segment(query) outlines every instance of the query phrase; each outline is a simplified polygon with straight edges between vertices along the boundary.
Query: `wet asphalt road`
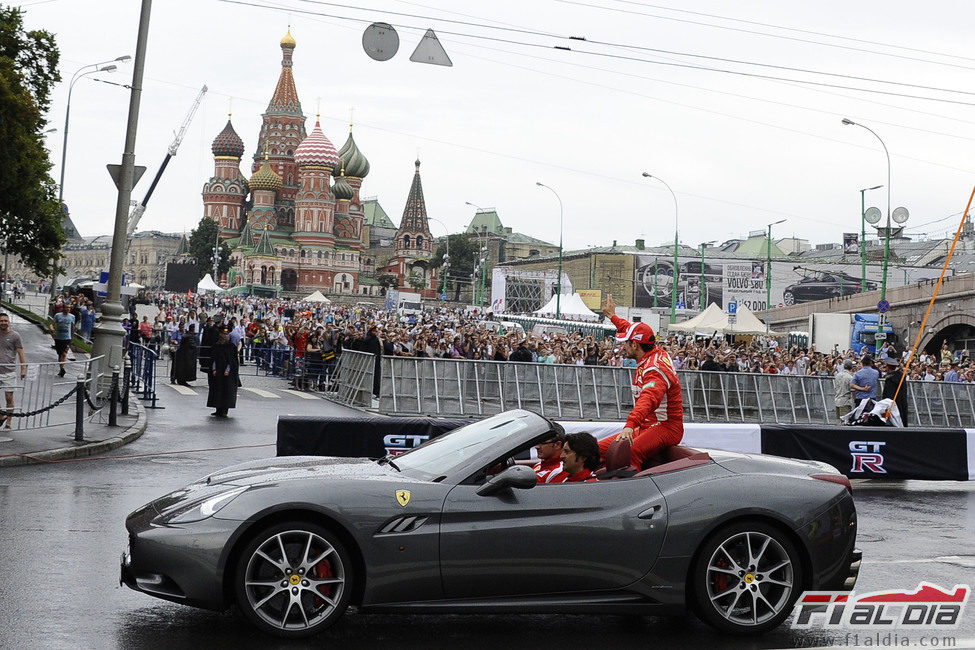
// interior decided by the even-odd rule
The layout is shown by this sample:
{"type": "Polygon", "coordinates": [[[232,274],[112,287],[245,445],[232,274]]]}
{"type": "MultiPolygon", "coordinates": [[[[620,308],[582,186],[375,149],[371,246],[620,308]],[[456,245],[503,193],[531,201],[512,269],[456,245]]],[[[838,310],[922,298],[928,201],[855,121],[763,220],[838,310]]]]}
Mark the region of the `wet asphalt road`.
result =
{"type": "MultiPolygon", "coordinates": [[[[140,505],[223,466],[273,455],[277,414],[328,414],[342,407],[285,393],[283,381],[245,376],[244,383],[275,397],[242,391],[239,406],[225,422],[209,418],[203,388],[188,396],[162,385],[162,409],[151,412],[148,430],[142,438],[102,459],[0,470],[0,648],[247,648],[392,647],[537,648],[541,647],[774,648],[811,647],[829,640],[816,635],[791,631],[785,626],[757,640],[725,638],[690,616],[671,618],[556,616],[399,616],[347,614],[328,634],[302,642],[285,642],[261,636],[233,615],[205,612],[161,601],[118,586],[118,558],[126,546],[125,515],[140,505]]],[[[922,579],[946,587],[959,583],[975,583],[975,485],[963,483],[892,482],[883,484],[861,482],[856,488],[864,562],[857,590],[914,589],[922,579]]],[[[962,647],[975,644],[975,611],[969,611],[960,629],[953,632],[962,647]]],[[[558,552],[553,548],[552,571],[558,571],[558,552]]]]}

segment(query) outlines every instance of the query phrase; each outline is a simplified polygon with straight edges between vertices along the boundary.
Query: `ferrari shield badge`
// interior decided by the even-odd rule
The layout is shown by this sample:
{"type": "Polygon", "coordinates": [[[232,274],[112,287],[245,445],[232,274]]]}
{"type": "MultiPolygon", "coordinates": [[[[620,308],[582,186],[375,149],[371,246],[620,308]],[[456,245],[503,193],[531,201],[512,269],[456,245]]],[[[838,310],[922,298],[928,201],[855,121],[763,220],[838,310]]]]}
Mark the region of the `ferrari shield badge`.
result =
{"type": "Polygon", "coordinates": [[[400,505],[404,507],[408,504],[411,498],[411,493],[407,490],[397,490],[395,494],[397,500],[400,505]]]}

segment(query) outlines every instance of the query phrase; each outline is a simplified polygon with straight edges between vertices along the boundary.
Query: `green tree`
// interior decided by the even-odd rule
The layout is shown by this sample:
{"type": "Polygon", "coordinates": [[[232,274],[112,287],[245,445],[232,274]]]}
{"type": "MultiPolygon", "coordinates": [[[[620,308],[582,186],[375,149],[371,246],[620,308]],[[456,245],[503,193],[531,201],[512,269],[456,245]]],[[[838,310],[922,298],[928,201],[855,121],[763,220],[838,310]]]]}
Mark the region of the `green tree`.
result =
{"type": "Polygon", "coordinates": [[[389,289],[398,287],[398,279],[396,276],[389,274],[383,274],[379,275],[377,279],[384,292],[389,289]]]}
{"type": "Polygon", "coordinates": [[[46,122],[43,116],[49,109],[51,88],[61,78],[57,70],[59,55],[52,33],[44,31],[24,31],[21,9],[0,5],[0,170],[0,231],[7,239],[9,253],[20,257],[24,264],[43,276],[52,275],[54,258],[58,257],[65,241],[56,185],[50,175],[51,165],[42,135],[46,122]]]}
{"type": "MultiPolygon", "coordinates": [[[[203,217],[199,223],[197,228],[192,231],[189,238],[189,254],[197,261],[200,279],[207,273],[212,273],[213,265],[213,251],[218,231],[218,225],[214,220],[208,217],[203,217]]],[[[231,252],[226,243],[221,242],[220,253],[219,274],[223,275],[229,271],[231,265],[230,256],[231,252]]],[[[218,277],[213,279],[218,282],[218,277]]]]}
{"type": "MultiPolygon", "coordinates": [[[[448,288],[452,288],[454,292],[454,301],[459,301],[462,286],[470,282],[470,277],[476,262],[479,258],[479,245],[476,238],[467,233],[448,235],[450,253],[447,268],[448,288]]],[[[432,266],[436,268],[443,266],[447,248],[443,243],[437,247],[434,257],[431,261],[432,266]]]]}
{"type": "Polygon", "coordinates": [[[420,290],[426,288],[426,280],[422,272],[417,272],[412,273],[407,279],[408,284],[415,290],[420,290]]]}

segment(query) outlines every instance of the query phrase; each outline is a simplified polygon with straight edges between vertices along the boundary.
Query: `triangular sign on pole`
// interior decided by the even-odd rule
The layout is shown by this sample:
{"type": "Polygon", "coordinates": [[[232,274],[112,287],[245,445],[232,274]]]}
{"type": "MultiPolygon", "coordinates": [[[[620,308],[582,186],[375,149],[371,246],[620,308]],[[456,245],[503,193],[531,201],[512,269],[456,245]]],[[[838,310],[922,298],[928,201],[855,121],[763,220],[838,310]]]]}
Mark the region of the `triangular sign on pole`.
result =
{"type": "Polygon", "coordinates": [[[452,62],[432,29],[428,29],[414,51],[410,58],[411,61],[415,62],[431,64],[452,67],[452,62]]]}
{"type": "MultiPolygon", "coordinates": [[[[117,188],[120,189],[119,185],[121,176],[121,165],[115,164],[107,164],[106,167],[117,188]]],[[[133,169],[133,178],[132,187],[134,188],[137,184],[146,170],[146,166],[140,166],[136,165],[133,169]]]]}

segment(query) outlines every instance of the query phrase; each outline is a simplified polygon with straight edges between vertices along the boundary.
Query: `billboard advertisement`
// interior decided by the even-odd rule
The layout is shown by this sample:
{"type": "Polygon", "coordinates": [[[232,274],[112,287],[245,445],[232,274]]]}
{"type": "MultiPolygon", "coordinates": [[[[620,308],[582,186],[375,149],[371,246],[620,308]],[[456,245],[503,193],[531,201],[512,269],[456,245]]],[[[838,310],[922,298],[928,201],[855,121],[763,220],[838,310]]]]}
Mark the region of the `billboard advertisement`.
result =
{"type": "Polygon", "coordinates": [[[580,289],[575,292],[578,293],[586,307],[587,307],[595,311],[600,311],[602,307],[601,305],[602,299],[602,291],[598,289],[580,289]]]}
{"type": "MultiPolygon", "coordinates": [[[[726,310],[730,300],[755,311],[767,309],[766,260],[705,259],[703,263],[700,257],[678,258],[677,287],[674,293],[673,258],[649,255],[636,255],[634,284],[634,307],[670,307],[675,292],[677,309],[699,310],[714,302],[726,310]]],[[[771,308],[855,294],[861,291],[861,266],[857,264],[829,264],[779,259],[771,263],[771,308]]],[[[938,277],[940,268],[904,266],[891,264],[888,271],[888,287],[896,287],[938,277]]],[[[881,287],[882,264],[872,263],[867,265],[866,288],[869,292],[881,287]]]]}

